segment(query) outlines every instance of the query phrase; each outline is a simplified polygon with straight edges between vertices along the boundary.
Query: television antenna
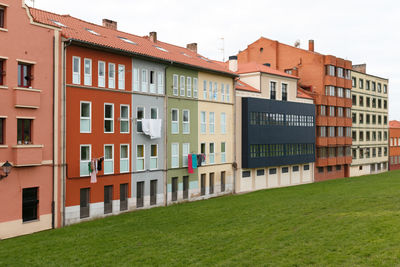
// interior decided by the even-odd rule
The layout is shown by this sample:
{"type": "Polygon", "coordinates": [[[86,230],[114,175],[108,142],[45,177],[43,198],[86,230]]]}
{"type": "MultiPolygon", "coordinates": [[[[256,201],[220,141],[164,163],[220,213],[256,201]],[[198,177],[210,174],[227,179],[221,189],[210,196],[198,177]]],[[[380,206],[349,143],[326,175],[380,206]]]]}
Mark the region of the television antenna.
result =
{"type": "Polygon", "coordinates": [[[220,37],[222,38],[218,38],[220,39],[222,43],[222,47],[218,48],[218,52],[219,50],[222,54],[222,61],[225,62],[225,48],[224,41],[224,37],[220,37]]]}

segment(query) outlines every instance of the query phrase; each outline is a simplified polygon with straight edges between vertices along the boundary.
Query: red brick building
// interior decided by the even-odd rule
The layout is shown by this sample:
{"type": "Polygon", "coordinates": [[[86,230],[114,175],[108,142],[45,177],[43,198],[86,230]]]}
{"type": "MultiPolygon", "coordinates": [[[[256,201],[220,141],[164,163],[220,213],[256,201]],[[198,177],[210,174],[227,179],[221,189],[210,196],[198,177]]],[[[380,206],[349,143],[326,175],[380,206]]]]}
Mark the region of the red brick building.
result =
{"type": "Polygon", "coordinates": [[[260,38],[238,54],[238,63],[255,62],[266,65],[278,70],[284,71],[299,77],[299,86],[307,91],[314,99],[317,109],[316,127],[317,133],[316,145],[317,149],[315,179],[315,181],[319,181],[344,177],[349,177],[349,165],[351,162],[351,145],[352,143],[351,132],[352,121],[351,116],[351,76],[352,62],[330,55],[323,55],[314,51],[314,40],[309,40],[309,49],[306,50],[280,43],[276,41],[265,38],[260,38]]]}
{"type": "Polygon", "coordinates": [[[389,170],[395,170],[400,169],[400,122],[396,120],[394,120],[389,122],[389,170]]]}

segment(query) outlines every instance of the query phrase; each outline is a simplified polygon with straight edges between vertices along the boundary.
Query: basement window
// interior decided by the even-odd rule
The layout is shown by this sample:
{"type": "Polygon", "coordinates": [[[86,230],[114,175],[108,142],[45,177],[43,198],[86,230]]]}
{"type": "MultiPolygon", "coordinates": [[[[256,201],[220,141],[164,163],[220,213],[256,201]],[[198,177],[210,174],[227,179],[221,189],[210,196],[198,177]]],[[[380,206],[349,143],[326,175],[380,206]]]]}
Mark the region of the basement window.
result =
{"type": "Polygon", "coordinates": [[[24,188],[22,191],[22,206],[23,204],[22,210],[22,214],[23,222],[35,220],[37,220],[38,214],[37,210],[39,201],[38,198],[38,187],[34,187],[32,188],[24,188]]]}
{"type": "Polygon", "coordinates": [[[122,37],[118,36],[118,38],[127,43],[133,44],[136,45],[138,44],[124,37],[122,37]]]}
{"type": "Polygon", "coordinates": [[[51,20],[53,23],[61,27],[66,27],[64,28],[68,27],[66,26],[60,22],[55,20],[51,20]]]}
{"type": "Polygon", "coordinates": [[[91,33],[95,35],[100,36],[100,34],[90,29],[86,28],[84,29],[91,33]]]}

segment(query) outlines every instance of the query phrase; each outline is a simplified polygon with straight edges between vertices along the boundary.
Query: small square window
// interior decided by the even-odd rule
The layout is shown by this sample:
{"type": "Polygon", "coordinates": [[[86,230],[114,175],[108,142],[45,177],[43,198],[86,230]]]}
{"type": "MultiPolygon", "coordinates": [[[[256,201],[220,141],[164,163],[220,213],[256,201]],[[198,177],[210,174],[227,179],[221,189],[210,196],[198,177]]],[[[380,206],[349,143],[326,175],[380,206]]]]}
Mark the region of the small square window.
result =
{"type": "Polygon", "coordinates": [[[327,169],[328,172],[332,172],[332,166],[328,166],[327,169]]]}
{"type": "Polygon", "coordinates": [[[306,171],[308,171],[310,166],[308,165],[304,165],[304,166],[303,170],[306,171]]]}
{"type": "Polygon", "coordinates": [[[249,171],[243,171],[242,174],[242,178],[247,178],[251,176],[251,172],[249,171]]]}
{"type": "Polygon", "coordinates": [[[33,79],[32,70],[32,65],[28,64],[20,63],[19,61],[18,66],[18,87],[24,87],[26,88],[31,87],[31,83],[33,79]]]}
{"type": "Polygon", "coordinates": [[[18,144],[31,144],[32,142],[32,137],[31,133],[32,125],[32,120],[30,119],[18,119],[17,122],[17,138],[18,144]]]}
{"type": "Polygon", "coordinates": [[[275,168],[270,168],[269,170],[269,174],[272,175],[277,173],[277,169],[275,168]]]}
{"type": "Polygon", "coordinates": [[[318,173],[323,173],[324,172],[324,168],[322,167],[318,167],[318,173]]]}
{"type": "Polygon", "coordinates": [[[264,169],[261,169],[257,170],[257,176],[264,176],[265,172],[264,169]]]}
{"type": "Polygon", "coordinates": [[[282,173],[288,173],[289,172],[289,168],[287,167],[282,167],[282,173]]]}
{"type": "Polygon", "coordinates": [[[292,167],[293,172],[298,172],[299,170],[299,166],[293,166],[293,169],[292,167]]]}

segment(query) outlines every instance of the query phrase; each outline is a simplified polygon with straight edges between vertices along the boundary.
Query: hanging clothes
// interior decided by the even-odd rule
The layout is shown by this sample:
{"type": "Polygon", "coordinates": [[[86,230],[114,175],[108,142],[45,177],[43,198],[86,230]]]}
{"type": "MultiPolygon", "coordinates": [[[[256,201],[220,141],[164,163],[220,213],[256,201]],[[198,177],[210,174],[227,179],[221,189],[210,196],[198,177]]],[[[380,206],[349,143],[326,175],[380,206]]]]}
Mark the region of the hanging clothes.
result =
{"type": "Polygon", "coordinates": [[[188,173],[192,173],[194,172],[193,169],[192,162],[192,158],[191,154],[188,154],[188,173]]]}
{"type": "Polygon", "coordinates": [[[150,121],[152,120],[148,119],[142,119],[142,130],[144,134],[149,135],[151,134],[150,129],[150,121]]]}
{"type": "Polygon", "coordinates": [[[197,167],[203,166],[202,165],[202,158],[201,154],[198,154],[196,155],[197,159],[197,167]]]}
{"type": "Polygon", "coordinates": [[[98,159],[97,162],[97,170],[100,171],[102,170],[102,165],[104,158],[105,157],[102,157],[98,159]]]}
{"type": "Polygon", "coordinates": [[[151,119],[150,122],[150,138],[152,139],[156,139],[161,138],[161,134],[162,120],[160,119],[151,119]]]}
{"type": "Polygon", "coordinates": [[[92,171],[90,174],[91,178],[90,183],[97,183],[97,171],[98,173],[97,166],[97,159],[92,159],[90,163],[90,167],[92,171]]]}
{"type": "Polygon", "coordinates": [[[191,156],[192,160],[192,168],[195,169],[198,167],[197,159],[197,155],[195,154],[192,154],[188,156],[191,156]]]}

